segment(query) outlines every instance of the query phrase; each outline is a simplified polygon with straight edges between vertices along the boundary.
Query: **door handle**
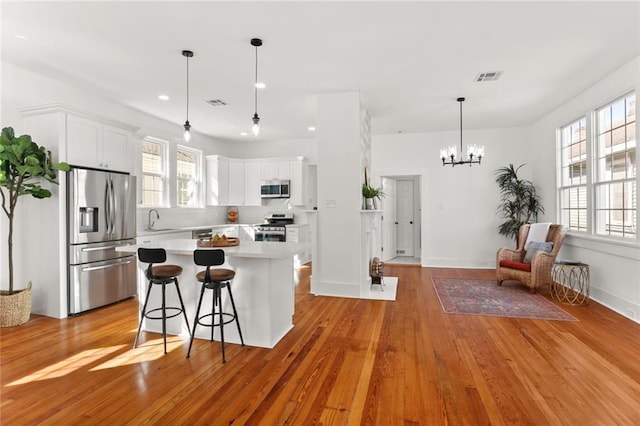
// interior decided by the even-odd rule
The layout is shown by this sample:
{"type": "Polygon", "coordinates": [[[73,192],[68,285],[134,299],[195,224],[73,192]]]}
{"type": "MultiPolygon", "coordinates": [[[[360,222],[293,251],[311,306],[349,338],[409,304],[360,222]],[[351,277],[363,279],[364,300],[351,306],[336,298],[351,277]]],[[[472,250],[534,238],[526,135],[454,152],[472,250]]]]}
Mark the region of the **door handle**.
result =
{"type": "Polygon", "coordinates": [[[123,265],[129,264],[133,261],[130,260],[122,262],[114,263],[106,265],[91,267],[86,267],[82,268],[82,272],[87,272],[91,271],[98,270],[106,269],[123,265]]]}
{"type": "Polygon", "coordinates": [[[399,224],[396,220],[396,222],[393,223],[397,225],[399,224]]]}
{"type": "Polygon", "coordinates": [[[115,245],[109,245],[111,246],[106,246],[91,248],[82,248],[81,251],[84,252],[89,252],[105,250],[114,249],[121,246],[115,245]]]}
{"type": "Polygon", "coordinates": [[[413,224],[413,221],[408,222],[411,224],[413,224]]]}

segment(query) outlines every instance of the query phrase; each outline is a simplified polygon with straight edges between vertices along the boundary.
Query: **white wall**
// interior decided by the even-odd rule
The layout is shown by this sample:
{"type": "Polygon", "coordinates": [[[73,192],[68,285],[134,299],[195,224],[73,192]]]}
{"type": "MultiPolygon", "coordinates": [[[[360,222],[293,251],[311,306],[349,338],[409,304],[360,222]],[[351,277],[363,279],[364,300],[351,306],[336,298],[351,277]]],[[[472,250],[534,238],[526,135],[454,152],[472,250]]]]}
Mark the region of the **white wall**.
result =
{"type": "MultiPolygon", "coordinates": [[[[640,58],[636,58],[595,84],[590,88],[543,117],[530,128],[531,145],[527,148],[527,154],[534,168],[533,172],[535,180],[544,196],[547,211],[546,218],[550,221],[557,220],[556,211],[556,164],[555,160],[556,138],[556,129],[634,89],[640,88],[640,58]]],[[[596,300],[630,318],[640,321],[640,241],[615,242],[570,232],[559,254],[562,258],[580,260],[590,265],[591,297],[596,300]]],[[[640,189],[640,175],[636,186],[640,189]]],[[[640,127],[636,121],[636,129],[640,127]]]]}
{"type": "MultiPolygon", "coordinates": [[[[467,131],[463,129],[463,145],[473,143],[485,145],[486,155],[481,165],[465,166],[443,166],[439,157],[439,147],[456,143],[459,139],[459,131],[372,136],[372,172],[376,176],[421,175],[421,261],[423,266],[442,267],[494,267],[496,250],[500,247],[512,246],[513,242],[498,234],[497,228],[501,221],[497,214],[499,194],[494,175],[496,169],[512,163],[516,165],[528,162],[523,148],[529,143],[527,128],[511,128],[467,131]]],[[[522,170],[522,176],[527,178],[531,168],[526,166],[522,170]]]]}

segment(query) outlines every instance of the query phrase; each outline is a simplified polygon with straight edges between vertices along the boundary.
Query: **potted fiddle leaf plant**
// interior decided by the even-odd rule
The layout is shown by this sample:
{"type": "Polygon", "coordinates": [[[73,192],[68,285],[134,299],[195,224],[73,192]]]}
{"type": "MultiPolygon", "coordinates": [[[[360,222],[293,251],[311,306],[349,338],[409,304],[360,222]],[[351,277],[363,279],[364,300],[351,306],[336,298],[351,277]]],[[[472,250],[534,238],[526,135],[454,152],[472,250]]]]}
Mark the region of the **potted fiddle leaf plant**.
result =
{"type": "Polygon", "coordinates": [[[14,262],[13,239],[14,223],[16,219],[16,207],[21,196],[30,195],[35,198],[40,199],[51,197],[51,191],[41,186],[42,181],[57,184],[57,171],[69,171],[69,165],[63,162],[56,164],[52,161],[51,152],[33,142],[30,135],[23,135],[16,137],[12,127],[4,127],[0,135],[0,198],[2,209],[8,221],[8,290],[0,290],[0,327],[6,327],[19,325],[29,320],[31,309],[31,283],[24,289],[16,290],[14,280],[14,262]]]}
{"type": "Polygon", "coordinates": [[[376,199],[380,200],[384,195],[384,194],[381,188],[375,188],[369,184],[367,170],[365,167],[364,172],[364,176],[365,180],[362,186],[362,193],[364,205],[363,206],[363,210],[376,210],[377,206],[376,199]]]}

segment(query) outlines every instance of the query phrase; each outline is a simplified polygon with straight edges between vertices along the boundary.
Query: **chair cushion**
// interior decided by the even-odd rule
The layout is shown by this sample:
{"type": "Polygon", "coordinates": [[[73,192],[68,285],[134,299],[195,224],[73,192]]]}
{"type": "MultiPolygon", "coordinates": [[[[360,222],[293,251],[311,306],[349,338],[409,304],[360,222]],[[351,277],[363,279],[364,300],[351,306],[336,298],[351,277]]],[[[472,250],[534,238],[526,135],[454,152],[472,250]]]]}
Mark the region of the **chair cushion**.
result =
{"type": "Polygon", "coordinates": [[[152,273],[154,277],[161,278],[169,278],[179,276],[183,270],[181,266],[169,264],[165,265],[152,266],[152,273]]]}
{"type": "MultiPolygon", "coordinates": [[[[227,269],[221,268],[211,268],[210,271],[211,280],[215,282],[216,281],[227,281],[233,279],[235,276],[235,271],[227,269]]],[[[198,281],[202,282],[206,281],[205,280],[206,269],[197,273],[196,278],[198,281]]]]}
{"type": "Polygon", "coordinates": [[[523,262],[530,264],[532,260],[534,253],[538,251],[542,251],[546,253],[550,253],[553,248],[553,242],[543,242],[531,241],[526,248],[526,253],[523,262]]]}
{"type": "Polygon", "coordinates": [[[502,267],[521,270],[524,271],[531,272],[531,267],[532,269],[531,263],[524,263],[515,261],[507,260],[501,260],[499,265],[502,267]]]}

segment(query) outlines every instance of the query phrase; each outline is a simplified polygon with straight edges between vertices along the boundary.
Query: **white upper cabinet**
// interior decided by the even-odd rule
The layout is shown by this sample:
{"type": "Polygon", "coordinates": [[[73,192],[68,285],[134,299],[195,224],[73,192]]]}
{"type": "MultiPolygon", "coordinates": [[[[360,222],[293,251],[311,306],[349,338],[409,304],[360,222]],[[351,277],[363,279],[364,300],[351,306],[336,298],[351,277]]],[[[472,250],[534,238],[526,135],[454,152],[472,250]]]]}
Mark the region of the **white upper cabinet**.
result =
{"type": "Polygon", "coordinates": [[[245,162],[242,160],[229,159],[229,175],[228,179],[229,187],[229,196],[228,201],[229,205],[245,205],[245,162]]]}
{"type": "Polygon", "coordinates": [[[133,172],[133,158],[132,135],[130,131],[83,117],[67,114],[67,162],[73,165],[127,172],[133,172]]]}
{"type": "Polygon", "coordinates": [[[290,172],[290,204],[298,206],[306,205],[306,196],[308,169],[307,163],[305,159],[297,159],[297,160],[289,162],[290,172]]]}
{"type": "Polygon", "coordinates": [[[291,180],[290,167],[290,161],[266,161],[262,163],[262,169],[261,176],[262,180],[291,180]]]}
{"type": "Polygon", "coordinates": [[[207,178],[206,193],[207,194],[206,199],[207,205],[219,206],[229,205],[229,162],[227,158],[215,155],[206,157],[206,174],[207,178]]]}
{"type": "Polygon", "coordinates": [[[260,184],[261,178],[261,168],[262,164],[257,161],[246,160],[245,165],[245,181],[244,205],[251,206],[260,206],[262,201],[261,196],[260,184]]]}
{"type": "Polygon", "coordinates": [[[290,196],[289,203],[293,205],[302,206],[306,204],[307,175],[308,164],[304,157],[274,160],[268,159],[235,159],[214,155],[206,156],[207,196],[207,205],[216,206],[262,206],[260,184],[262,180],[290,180],[290,196]]]}

